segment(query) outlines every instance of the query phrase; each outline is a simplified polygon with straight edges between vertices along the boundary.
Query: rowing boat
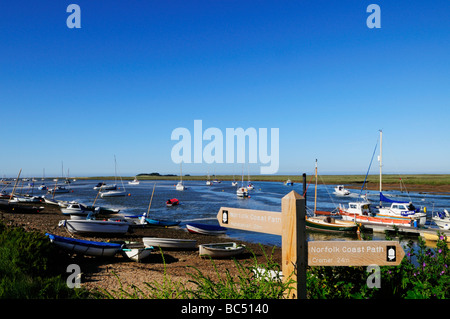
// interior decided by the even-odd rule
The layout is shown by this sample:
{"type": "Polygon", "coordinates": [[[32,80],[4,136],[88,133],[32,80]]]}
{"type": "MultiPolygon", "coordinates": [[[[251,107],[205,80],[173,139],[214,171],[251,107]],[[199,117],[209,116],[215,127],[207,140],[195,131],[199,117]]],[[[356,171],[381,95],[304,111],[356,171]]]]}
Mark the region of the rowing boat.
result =
{"type": "Polygon", "coordinates": [[[225,234],[227,229],[223,227],[214,225],[201,224],[197,223],[187,223],[186,226],[187,230],[192,233],[207,235],[216,235],[225,234]]]}
{"type": "Polygon", "coordinates": [[[166,238],[148,237],[144,237],[143,240],[144,246],[148,247],[152,246],[155,247],[159,247],[167,249],[180,250],[184,250],[195,249],[196,247],[197,241],[195,240],[188,239],[166,238]]]}
{"type": "Polygon", "coordinates": [[[74,238],[58,236],[50,233],[44,234],[49,237],[50,241],[54,244],[64,249],[74,253],[92,256],[112,257],[121,249],[122,245],[116,243],[112,243],[104,242],[83,240],[74,238]]]}
{"type": "Polygon", "coordinates": [[[228,258],[236,256],[240,254],[245,251],[245,246],[238,244],[234,242],[230,242],[226,243],[219,243],[205,244],[199,245],[199,256],[208,256],[212,258],[228,258]]]}

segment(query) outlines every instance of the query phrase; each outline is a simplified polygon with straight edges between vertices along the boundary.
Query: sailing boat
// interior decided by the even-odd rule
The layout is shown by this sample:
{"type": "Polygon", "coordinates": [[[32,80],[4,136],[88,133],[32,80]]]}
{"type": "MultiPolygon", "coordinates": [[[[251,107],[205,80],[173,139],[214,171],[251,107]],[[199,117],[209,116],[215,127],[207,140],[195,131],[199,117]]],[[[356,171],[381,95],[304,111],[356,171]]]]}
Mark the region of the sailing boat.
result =
{"type": "Polygon", "coordinates": [[[325,215],[329,215],[332,213],[324,212],[318,212],[317,209],[317,160],[316,158],[315,170],[316,184],[315,191],[314,212],[314,216],[306,216],[306,228],[317,231],[331,232],[335,232],[342,233],[342,232],[355,233],[358,231],[358,225],[351,221],[347,221],[339,219],[329,216],[322,217],[318,217],[317,214],[325,215]]]}
{"type": "Polygon", "coordinates": [[[180,162],[180,182],[178,182],[176,186],[176,190],[181,191],[183,191],[187,188],[183,185],[182,176],[182,165],[180,162]]]}
{"type": "MultiPolygon", "coordinates": [[[[115,189],[106,191],[107,192],[102,191],[102,188],[100,191],[100,195],[102,198],[107,197],[114,197],[125,196],[127,195],[126,192],[122,179],[120,178],[121,179],[122,187],[123,190],[119,190],[115,189]]],[[[116,161],[116,157],[114,154],[115,170],[115,183],[116,185],[117,174],[116,161]]]]}
{"type": "Polygon", "coordinates": [[[243,176],[243,168],[242,170],[242,176],[241,187],[238,188],[236,192],[238,197],[243,198],[248,197],[248,189],[244,187],[243,176]]]}
{"type": "Polygon", "coordinates": [[[155,189],[156,184],[155,182],[153,189],[149,205],[147,212],[143,214],[140,220],[140,224],[144,225],[155,226],[167,227],[176,226],[180,224],[180,221],[165,220],[148,218],[149,217],[147,217],[150,211],[152,201],[155,189]]]}
{"type": "Polygon", "coordinates": [[[213,184],[213,183],[210,179],[210,177],[209,172],[208,172],[206,184],[208,186],[212,186],[213,184]]]}
{"type": "Polygon", "coordinates": [[[249,166],[248,168],[248,182],[247,189],[249,190],[253,190],[254,188],[254,187],[250,180],[249,170],[249,166]]]}

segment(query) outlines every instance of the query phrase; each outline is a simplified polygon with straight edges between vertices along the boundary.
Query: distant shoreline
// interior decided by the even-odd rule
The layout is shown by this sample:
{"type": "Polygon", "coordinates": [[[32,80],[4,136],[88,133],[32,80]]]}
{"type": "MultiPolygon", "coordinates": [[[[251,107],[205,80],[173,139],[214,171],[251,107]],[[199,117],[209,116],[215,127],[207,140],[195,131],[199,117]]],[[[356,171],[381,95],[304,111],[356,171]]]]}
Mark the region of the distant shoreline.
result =
{"type": "MultiPolygon", "coordinates": [[[[409,174],[401,176],[397,174],[383,174],[383,190],[398,190],[407,191],[424,192],[441,193],[446,195],[450,195],[450,174],[409,174]]],[[[370,190],[379,190],[379,175],[373,174],[368,176],[362,175],[318,175],[318,184],[332,185],[341,184],[353,189],[359,189],[366,183],[364,187],[370,190]]],[[[303,184],[303,179],[302,175],[250,175],[251,182],[267,181],[284,183],[289,179],[296,185],[303,184]]],[[[179,181],[180,175],[137,175],[138,180],[144,181],[159,180],[168,180],[179,181]]],[[[226,181],[241,180],[240,176],[226,175],[217,175],[215,176],[210,176],[210,180],[226,181]]],[[[183,175],[183,181],[206,181],[208,177],[207,175],[183,175]]],[[[75,177],[76,179],[85,180],[114,180],[115,176],[95,176],[91,177],[75,177]]],[[[306,184],[315,183],[314,175],[306,175],[306,184]]],[[[135,176],[121,176],[122,180],[132,180],[135,176]]],[[[244,182],[248,181],[247,176],[244,176],[244,182]]]]}

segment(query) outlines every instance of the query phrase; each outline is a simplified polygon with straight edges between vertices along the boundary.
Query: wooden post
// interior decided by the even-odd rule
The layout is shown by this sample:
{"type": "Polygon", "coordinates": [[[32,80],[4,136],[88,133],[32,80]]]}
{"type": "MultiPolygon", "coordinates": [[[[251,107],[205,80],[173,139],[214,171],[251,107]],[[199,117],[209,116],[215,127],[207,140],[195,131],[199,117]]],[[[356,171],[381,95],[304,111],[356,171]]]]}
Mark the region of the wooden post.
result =
{"type": "Polygon", "coordinates": [[[289,294],[288,298],[295,298],[306,299],[306,268],[308,264],[306,233],[306,219],[305,198],[294,191],[291,192],[282,198],[282,272],[285,279],[293,279],[296,283],[293,290],[289,294]],[[288,277],[292,274],[291,278],[288,277]]]}

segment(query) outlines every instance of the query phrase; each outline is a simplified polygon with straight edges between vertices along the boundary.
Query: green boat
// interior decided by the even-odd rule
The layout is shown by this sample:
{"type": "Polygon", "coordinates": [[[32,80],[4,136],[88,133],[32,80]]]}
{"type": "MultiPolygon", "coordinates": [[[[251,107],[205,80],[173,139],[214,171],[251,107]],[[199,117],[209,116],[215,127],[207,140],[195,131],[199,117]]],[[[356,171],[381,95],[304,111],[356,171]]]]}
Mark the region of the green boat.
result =
{"type": "Polygon", "coordinates": [[[333,217],[328,216],[326,217],[306,217],[306,228],[312,230],[328,232],[335,232],[356,233],[358,230],[358,225],[351,221],[346,221],[333,218],[333,217]]]}

